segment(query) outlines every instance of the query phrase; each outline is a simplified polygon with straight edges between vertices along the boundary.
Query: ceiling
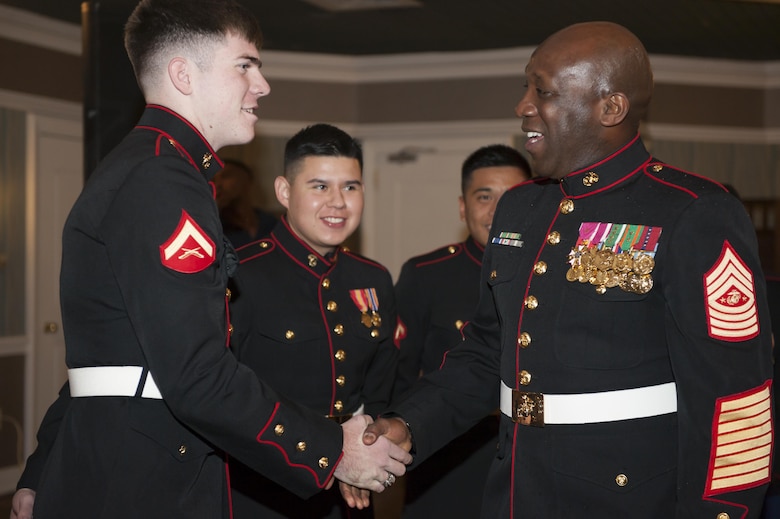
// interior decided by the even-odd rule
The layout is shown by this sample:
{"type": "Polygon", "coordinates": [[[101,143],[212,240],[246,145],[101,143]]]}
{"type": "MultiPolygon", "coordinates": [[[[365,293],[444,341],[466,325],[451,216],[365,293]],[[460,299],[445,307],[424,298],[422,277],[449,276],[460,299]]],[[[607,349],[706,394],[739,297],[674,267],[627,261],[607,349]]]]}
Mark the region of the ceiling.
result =
{"type": "MultiPolygon", "coordinates": [[[[264,32],[266,49],[314,53],[361,55],[480,50],[534,46],[554,31],[572,23],[593,20],[611,20],[625,25],[640,37],[651,54],[659,54],[763,61],[780,59],[780,1],[706,0],[548,0],[541,1],[505,0],[420,0],[422,7],[360,11],[329,12],[300,0],[242,0],[244,4],[257,14],[264,32]]],[[[80,0],[0,0],[0,3],[75,24],[80,23],[80,0]]],[[[116,11],[124,18],[137,0],[100,0],[101,9],[116,11]]],[[[381,5],[388,0],[367,0],[381,5]]]]}

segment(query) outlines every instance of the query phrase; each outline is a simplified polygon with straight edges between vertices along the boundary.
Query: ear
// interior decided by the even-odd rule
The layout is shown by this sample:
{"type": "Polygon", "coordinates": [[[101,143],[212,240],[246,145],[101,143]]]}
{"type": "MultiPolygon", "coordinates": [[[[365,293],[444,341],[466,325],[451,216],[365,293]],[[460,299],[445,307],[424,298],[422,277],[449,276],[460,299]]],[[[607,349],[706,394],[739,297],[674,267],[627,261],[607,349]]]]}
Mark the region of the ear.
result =
{"type": "Polygon", "coordinates": [[[168,65],[168,72],[169,78],[174,87],[180,92],[185,95],[188,95],[192,93],[192,79],[190,71],[190,64],[188,60],[182,57],[176,57],[171,60],[168,65]]]}
{"type": "Polygon", "coordinates": [[[626,95],[620,92],[616,92],[608,95],[603,101],[603,108],[601,116],[601,122],[603,126],[612,127],[619,125],[628,115],[630,104],[626,95]]]}
{"type": "Polygon", "coordinates": [[[465,221],[466,217],[465,206],[465,202],[463,197],[462,195],[458,197],[459,205],[459,209],[460,219],[461,221],[465,221]]]}
{"type": "Polygon", "coordinates": [[[283,176],[276,176],[274,183],[274,189],[276,197],[279,202],[285,209],[289,209],[290,191],[291,187],[289,182],[287,178],[283,176]]]}

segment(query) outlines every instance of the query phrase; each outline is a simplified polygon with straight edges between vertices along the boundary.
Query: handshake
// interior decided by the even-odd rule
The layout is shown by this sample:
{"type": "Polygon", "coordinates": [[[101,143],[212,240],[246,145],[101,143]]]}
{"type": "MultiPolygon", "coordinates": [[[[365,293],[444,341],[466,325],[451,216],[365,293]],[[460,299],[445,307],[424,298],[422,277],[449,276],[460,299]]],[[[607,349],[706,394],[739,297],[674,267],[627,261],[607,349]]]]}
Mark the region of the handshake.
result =
{"type": "Polygon", "coordinates": [[[360,415],[352,418],[342,425],[344,437],[343,442],[343,455],[334,472],[334,477],[339,480],[339,489],[348,506],[360,509],[368,507],[370,502],[370,490],[381,492],[393,484],[396,477],[404,474],[407,466],[413,460],[408,451],[412,448],[411,434],[404,421],[399,418],[380,418],[373,422],[369,416],[360,415]]]}
{"type": "MultiPolygon", "coordinates": [[[[399,418],[381,418],[376,421],[365,415],[358,415],[342,424],[343,434],[342,457],[334,472],[334,477],[339,480],[339,489],[349,507],[361,509],[368,507],[370,502],[370,491],[381,492],[393,484],[396,477],[404,474],[407,466],[412,460],[412,456],[408,452],[411,448],[411,435],[404,421],[399,418]]],[[[32,519],[35,491],[28,488],[21,488],[13,495],[10,519],[32,519]]]]}

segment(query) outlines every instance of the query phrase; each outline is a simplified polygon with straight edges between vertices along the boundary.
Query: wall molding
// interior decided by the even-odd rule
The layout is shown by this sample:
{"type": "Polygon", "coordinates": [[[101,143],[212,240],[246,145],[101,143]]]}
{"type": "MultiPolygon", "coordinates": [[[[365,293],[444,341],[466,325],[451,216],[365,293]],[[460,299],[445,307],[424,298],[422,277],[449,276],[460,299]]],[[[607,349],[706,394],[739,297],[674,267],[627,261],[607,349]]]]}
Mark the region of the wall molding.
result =
{"type": "Polygon", "coordinates": [[[75,119],[80,119],[83,115],[83,109],[81,103],[60,100],[47,97],[0,89],[0,107],[29,112],[34,114],[60,118],[75,119]]]}
{"type": "Polygon", "coordinates": [[[763,129],[751,128],[727,127],[663,124],[648,124],[644,130],[649,139],[669,141],[700,142],[735,144],[754,144],[773,145],[780,144],[780,128],[767,128],[763,129]]]}
{"type": "MultiPolygon", "coordinates": [[[[363,83],[505,77],[521,76],[534,47],[517,47],[513,48],[482,51],[417,53],[385,55],[355,56],[264,50],[261,56],[264,63],[264,71],[269,79],[358,84],[363,83]]],[[[757,62],[661,55],[650,55],[657,83],[711,86],[756,88],[780,88],[780,61],[757,62]]],[[[59,21],[16,8],[0,5],[0,33],[4,38],[75,55],[81,55],[81,25],[59,21]]]]}
{"type": "MultiPolygon", "coordinates": [[[[484,120],[375,124],[363,124],[332,122],[339,127],[361,139],[381,140],[390,139],[409,140],[431,138],[453,138],[500,134],[516,135],[521,141],[524,137],[519,119],[499,119],[497,120],[484,120]]],[[[643,126],[642,133],[646,140],[656,140],[690,142],[702,142],[744,144],[761,144],[765,145],[780,144],[780,128],[737,128],[729,126],[705,126],[649,123],[643,126]]],[[[289,137],[305,126],[316,121],[274,121],[261,119],[256,126],[257,135],[271,137],[289,137]]]]}
{"type": "Polygon", "coordinates": [[[74,55],[82,55],[81,31],[80,25],[64,22],[20,9],[0,4],[0,34],[6,39],[28,44],[74,55]]]}

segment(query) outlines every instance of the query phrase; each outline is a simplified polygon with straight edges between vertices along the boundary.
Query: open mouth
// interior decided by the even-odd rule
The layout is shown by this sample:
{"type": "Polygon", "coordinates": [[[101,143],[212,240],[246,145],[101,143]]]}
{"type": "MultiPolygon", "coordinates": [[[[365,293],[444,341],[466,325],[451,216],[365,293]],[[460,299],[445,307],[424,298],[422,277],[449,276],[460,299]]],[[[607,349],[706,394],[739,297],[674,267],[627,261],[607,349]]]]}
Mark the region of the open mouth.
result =
{"type": "Polygon", "coordinates": [[[534,131],[528,131],[527,133],[527,137],[531,143],[535,142],[543,138],[544,137],[542,133],[534,131]]]}

